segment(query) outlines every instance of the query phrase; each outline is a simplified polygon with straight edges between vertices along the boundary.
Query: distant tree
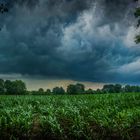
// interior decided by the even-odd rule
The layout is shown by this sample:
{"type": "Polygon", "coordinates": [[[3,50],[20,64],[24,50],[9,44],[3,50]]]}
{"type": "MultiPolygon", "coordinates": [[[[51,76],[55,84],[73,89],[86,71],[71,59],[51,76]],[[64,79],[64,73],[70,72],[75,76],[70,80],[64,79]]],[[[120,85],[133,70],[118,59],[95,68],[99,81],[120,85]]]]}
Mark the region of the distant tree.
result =
{"type": "Polygon", "coordinates": [[[113,84],[108,84],[110,85],[104,85],[102,91],[106,93],[115,93],[115,89],[113,84]]]}
{"type": "Polygon", "coordinates": [[[67,89],[67,93],[70,94],[77,94],[76,86],[71,84],[69,85],[68,85],[67,89]]]}
{"type": "Polygon", "coordinates": [[[44,94],[44,89],[43,88],[39,88],[38,90],[38,94],[44,94]]]}
{"type": "Polygon", "coordinates": [[[8,94],[13,94],[13,87],[12,89],[13,84],[12,81],[8,80],[6,80],[4,84],[5,90],[7,95],[8,94]]]}
{"type": "Polygon", "coordinates": [[[47,95],[51,95],[51,90],[49,89],[47,89],[46,92],[47,95]]]}
{"type": "Polygon", "coordinates": [[[65,89],[64,91],[63,87],[55,87],[55,89],[54,87],[52,91],[54,95],[55,94],[58,95],[65,94],[65,89]]]}
{"type": "Polygon", "coordinates": [[[5,93],[4,84],[4,80],[2,79],[0,79],[0,94],[4,94],[5,93]]]}
{"type": "Polygon", "coordinates": [[[140,92],[140,86],[135,86],[135,92],[140,92]]]}
{"type": "Polygon", "coordinates": [[[94,94],[96,92],[91,89],[89,89],[84,92],[87,94],[94,94]]]}
{"type": "Polygon", "coordinates": [[[102,89],[98,89],[94,92],[97,94],[103,94],[104,93],[102,89]]]}
{"type": "Polygon", "coordinates": [[[132,92],[132,89],[130,85],[127,85],[124,87],[124,91],[127,92],[132,92]]]}
{"type": "Polygon", "coordinates": [[[140,87],[138,86],[134,86],[126,85],[125,88],[126,92],[140,92],[140,87]]]}
{"type": "Polygon", "coordinates": [[[68,85],[67,89],[67,93],[70,94],[81,94],[85,92],[85,86],[82,84],[78,83],[75,85],[71,85],[73,84],[68,85]]]}
{"type": "Polygon", "coordinates": [[[122,86],[119,84],[114,84],[116,85],[110,84],[108,85],[104,85],[102,91],[105,93],[120,93],[122,90],[122,86]]]}
{"type": "Polygon", "coordinates": [[[85,86],[83,84],[77,83],[76,85],[77,93],[81,94],[85,92],[85,86]]]}
{"type": "Polygon", "coordinates": [[[122,90],[122,85],[118,84],[116,84],[115,86],[114,84],[114,89],[115,93],[120,93],[122,90]]]}
{"type": "Polygon", "coordinates": [[[19,94],[20,95],[21,94],[25,94],[26,92],[26,86],[24,82],[20,80],[15,80],[17,81],[13,81],[13,88],[12,86],[13,90],[13,94],[14,93],[18,95],[19,94]]]}
{"type": "Polygon", "coordinates": [[[26,86],[24,82],[20,80],[13,81],[7,80],[6,80],[4,84],[5,88],[7,94],[19,95],[27,93],[26,92],[26,86]]]}
{"type": "Polygon", "coordinates": [[[39,92],[34,90],[29,93],[32,95],[39,95],[39,92]]]}
{"type": "Polygon", "coordinates": [[[39,88],[38,92],[44,92],[44,89],[43,88],[39,88]]]}

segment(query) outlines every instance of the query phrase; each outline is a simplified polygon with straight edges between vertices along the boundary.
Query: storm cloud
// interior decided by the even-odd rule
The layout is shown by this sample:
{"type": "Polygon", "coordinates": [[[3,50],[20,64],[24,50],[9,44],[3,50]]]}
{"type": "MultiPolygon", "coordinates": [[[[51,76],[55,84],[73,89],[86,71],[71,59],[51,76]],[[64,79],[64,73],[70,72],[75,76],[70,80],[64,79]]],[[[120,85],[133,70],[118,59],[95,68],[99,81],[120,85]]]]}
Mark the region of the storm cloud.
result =
{"type": "Polygon", "coordinates": [[[140,64],[140,46],[135,44],[134,39],[135,36],[140,30],[135,28],[136,23],[133,14],[135,7],[133,0],[80,0],[12,0],[6,1],[7,5],[9,9],[9,13],[3,14],[0,15],[0,24],[1,28],[0,35],[0,74],[17,74],[33,76],[39,75],[45,77],[56,77],[59,79],[63,78],[75,80],[103,82],[140,82],[138,78],[140,75],[140,67],[136,65],[140,64]]]}

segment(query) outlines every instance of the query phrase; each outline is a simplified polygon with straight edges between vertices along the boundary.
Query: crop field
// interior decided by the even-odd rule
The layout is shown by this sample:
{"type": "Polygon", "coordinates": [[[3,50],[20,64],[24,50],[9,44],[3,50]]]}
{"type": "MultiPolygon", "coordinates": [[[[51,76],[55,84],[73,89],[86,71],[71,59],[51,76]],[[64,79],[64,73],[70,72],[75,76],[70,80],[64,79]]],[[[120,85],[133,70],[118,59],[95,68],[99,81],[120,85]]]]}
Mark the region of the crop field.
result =
{"type": "Polygon", "coordinates": [[[129,93],[127,94],[113,94],[91,95],[59,96],[0,96],[0,140],[7,139],[48,139],[67,140],[80,139],[94,140],[103,139],[129,139],[140,140],[140,93],[129,93]]]}

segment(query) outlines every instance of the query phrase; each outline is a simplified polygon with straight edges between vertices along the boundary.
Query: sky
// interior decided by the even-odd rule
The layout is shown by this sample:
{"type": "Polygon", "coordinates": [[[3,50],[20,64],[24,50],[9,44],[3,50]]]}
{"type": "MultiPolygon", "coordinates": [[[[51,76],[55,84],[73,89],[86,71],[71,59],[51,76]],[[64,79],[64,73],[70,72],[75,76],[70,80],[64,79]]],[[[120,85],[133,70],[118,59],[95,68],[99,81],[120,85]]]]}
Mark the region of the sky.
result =
{"type": "Polygon", "coordinates": [[[103,83],[113,83],[140,84],[140,44],[135,44],[134,39],[136,35],[140,32],[140,29],[136,29],[136,20],[134,16],[134,12],[136,5],[132,0],[0,0],[0,2],[5,2],[9,9],[9,13],[0,14],[0,76],[5,79],[22,79],[26,81],[30,89],[34,89],[40,86],[46,87],[51,87],[54,85],[63,85],[64,87],[68,84],[74,82],[80,82],[84,83],[89,87],[96,88],[103,85],[103,83]]]}

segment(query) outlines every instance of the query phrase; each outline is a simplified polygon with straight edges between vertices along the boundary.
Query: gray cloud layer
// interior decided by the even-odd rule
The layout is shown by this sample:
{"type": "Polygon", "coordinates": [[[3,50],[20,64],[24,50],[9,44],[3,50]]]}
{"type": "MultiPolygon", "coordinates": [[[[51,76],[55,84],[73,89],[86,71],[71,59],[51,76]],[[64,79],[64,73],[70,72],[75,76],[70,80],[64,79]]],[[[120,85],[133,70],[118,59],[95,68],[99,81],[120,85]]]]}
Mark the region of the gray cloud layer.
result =
{"type": "Polygon", "coordinates": [[[137,65],[140,61],[140,51],[139,46],[134,43],[134,36],[139,31],[135,29],[134,24],[133,10],[135,6],[132,1],[124,0],[58,0],[13,0],[8,2],[9,9],[9,13],[0,15],[0,23],[1,27],[0,36],[0,73],[15,73],[24,74],[32,76],[39,75],[46,77],[69,78],[69,79],[105,82],[139,82],[138,75],[139,77],[140,69],[137,65]]]}

